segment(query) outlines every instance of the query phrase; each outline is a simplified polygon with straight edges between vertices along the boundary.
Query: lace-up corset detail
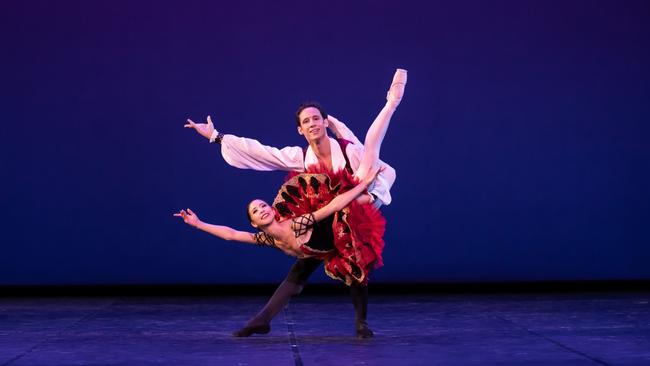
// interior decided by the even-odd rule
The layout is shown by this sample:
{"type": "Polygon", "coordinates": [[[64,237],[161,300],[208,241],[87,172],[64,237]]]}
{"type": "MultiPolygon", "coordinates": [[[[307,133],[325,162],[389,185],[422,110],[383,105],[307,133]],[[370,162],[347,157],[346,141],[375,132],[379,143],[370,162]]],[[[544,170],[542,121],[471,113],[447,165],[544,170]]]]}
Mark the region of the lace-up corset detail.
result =
{"type": "Polygon", "coordinates": [[[292,219],[292,229],[296,238],[297,238],[305,234],[313,227],[316,222],[313,213],[308,213],[292,219]]]}
{"type": "Polygon", "coordinates": [[[255,241],[260,245],[276,246],[275,245],[275,240],[273,237],[262,231],[258,232],[254,236],[255,241]]]}

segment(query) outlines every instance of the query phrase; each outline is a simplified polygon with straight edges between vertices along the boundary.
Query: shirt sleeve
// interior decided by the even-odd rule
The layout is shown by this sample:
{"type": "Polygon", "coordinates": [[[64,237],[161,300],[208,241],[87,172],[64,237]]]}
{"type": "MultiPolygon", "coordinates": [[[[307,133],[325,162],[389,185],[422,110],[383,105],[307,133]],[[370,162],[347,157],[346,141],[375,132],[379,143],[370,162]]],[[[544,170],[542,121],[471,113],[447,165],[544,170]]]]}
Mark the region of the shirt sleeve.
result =
{"type": "Polygon", "coordinates": [[[224,160],[231,166],[242,169],[251,169],[261,171],[283,170],[288,171],[304,171],[303,152],[302,147],[287,147],[280,149],[264,145],[256,140],[227,134],[223,136],[221,143],[221,153],[224,160]]]}
{"type": "MultiPolygon", "coordinates": [[[[379,166],[385,168],[377,177],[367,191],[378,197],[382,202],[382,204],[389,205],[392,200],[390,189],[394,183],[396,178],[396,170],[381,160],[378,161],[379,166]]],[[[358,169],[364,150],[362,145],[352,144],[347,144],[346,152],[351,166],[354,172],[358,169]]]]}

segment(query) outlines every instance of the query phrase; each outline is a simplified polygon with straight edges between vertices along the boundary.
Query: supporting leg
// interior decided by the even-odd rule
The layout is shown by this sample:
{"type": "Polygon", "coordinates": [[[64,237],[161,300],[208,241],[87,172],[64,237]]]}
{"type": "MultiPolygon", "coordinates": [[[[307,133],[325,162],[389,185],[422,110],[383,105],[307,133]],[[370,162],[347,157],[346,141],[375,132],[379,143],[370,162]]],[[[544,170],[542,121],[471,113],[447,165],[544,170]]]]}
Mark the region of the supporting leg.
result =
{"type": "Polygon", "coordinates": [[[350,288],[355,311],[355,322],[356,334],[358,338],[369,338],[373,337],[374,333],[369,327],[367,323],[368,290],[366,285],[353,284],[350,288]]]}
{"type": "Polygon", "coordinates": [[[321,263],[321,261],[313,258],[298,259],[291,268],[290,272],[276,290],[265,306],[251,319],[246,324],[243,328],[233,332],[233,336],[238,337],[247,337],[253,334],[265,334],[270,332],[270,322],[288,303],[291,297],[300,293],[308,278],[321,263]]]}

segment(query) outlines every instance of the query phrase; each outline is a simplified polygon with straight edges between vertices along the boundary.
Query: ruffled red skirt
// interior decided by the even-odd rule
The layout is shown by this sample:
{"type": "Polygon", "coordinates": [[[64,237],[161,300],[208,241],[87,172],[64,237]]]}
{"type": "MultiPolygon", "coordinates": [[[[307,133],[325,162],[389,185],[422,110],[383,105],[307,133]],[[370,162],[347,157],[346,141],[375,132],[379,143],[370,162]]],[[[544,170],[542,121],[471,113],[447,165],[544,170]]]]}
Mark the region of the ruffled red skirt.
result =
{"type": "MultiPolygon", "coordinates": [[[[324,260],[324,266],[326,274],[333,279],[341,280],[348,285],[355,283],[366,284],[371,270],[379,268],[383,265],[382,253],[384,246],[383,238],[386,222],[379,210],[370,204],[360,204],[354,201],[342,210],[335,213],[332,224],[335,251],[324,254],[305,252],[310,255],[324,260]]],[[[322,169],[312,168],[308,173],[289,173],[285,182],[280,189],[273,203],[278,216],[278,220],[288,219],[318,210],[329,203],[333,198],[355,186],[354,178],[346,170],[335,173],[328,172],[322,169]]]]}

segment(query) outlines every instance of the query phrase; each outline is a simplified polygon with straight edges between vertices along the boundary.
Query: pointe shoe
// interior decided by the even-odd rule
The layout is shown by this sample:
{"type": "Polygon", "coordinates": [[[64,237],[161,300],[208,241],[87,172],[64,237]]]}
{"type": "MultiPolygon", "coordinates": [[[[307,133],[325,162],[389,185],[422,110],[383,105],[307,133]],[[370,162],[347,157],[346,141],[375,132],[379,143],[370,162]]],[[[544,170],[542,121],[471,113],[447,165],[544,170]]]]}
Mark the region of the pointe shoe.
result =
{"type": "Polygon", "coordinates": [[[399,105],[403,96],[407,79],[407,70],[403,69],[397,69],[394,75],[392,83],[390,88],[387,94],[387,100],[390,105],[395,108],[399,105]]]}
{"type": "Polygon", "coordinates": [[[357,338],[365,339],[370,338],[372,338],[374,335],[373,331],[370,329],[366,321],[361,321],[356,324],[356,334],[357,338]]]}
{"type": "Polygon", "coordinates": [[[246,326],[236,331],[231,334],[235,337],[248,337],[252,335],[253,334],[265,334],[269,333],[271,328],[269,324],[261,324],[263,325],[247,326],[246,326]]]}

